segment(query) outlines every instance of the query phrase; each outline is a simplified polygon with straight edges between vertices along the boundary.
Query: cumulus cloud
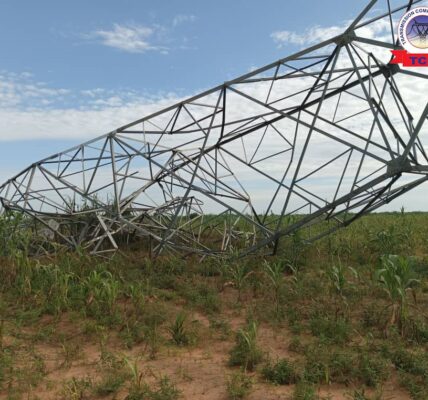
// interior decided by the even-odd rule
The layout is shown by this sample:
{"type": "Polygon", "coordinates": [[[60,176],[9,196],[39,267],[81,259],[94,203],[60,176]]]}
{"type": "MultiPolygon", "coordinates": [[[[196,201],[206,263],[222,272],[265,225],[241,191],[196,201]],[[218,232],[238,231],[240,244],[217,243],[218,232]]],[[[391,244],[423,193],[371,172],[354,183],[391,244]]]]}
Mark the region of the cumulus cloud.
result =
{"type": "Polygon", "coordinates": [[[0,141],[39,139],[88,139],[109,131],[117,127],[167,106],[179,100],[179,96],[175,93],[151,94],[142,93],[132,90],[109,90],[101,88],[95,88],[83,90],[74,90],[52,87],[45,83],[39,82],[27,73],[19,74],[2,71],[0,75],[0,141]]]}
{"type": "Polygon", "coordinates": [[[142,25],[128,25],[114,24],[110,30],[96,30],[86,37],[97,40],[103,45],[121,50],[126,52],[135,53],[144,53],[148,51],[158,51],[164,53],[168,52],[168,48],[157,43],[157,37],[162,29],[160,26],[150,27],[142,25]]]}
{"type": "MultiPolygon", "coordinates": [[[[167,54],[174,43],[182,41],[187,42],[186,36],[180,39],[174,31],[180,26],[194,22],[196,19],[196,15],[177,14],[168,25],[163,25],[156,24],[150,26],[142,24],[125,24],[115,23],[110,29],[99,29],[87,34],[81,35],[84,39],[94,41],[108,47],[114,48],[129,53],[145,53],[151,51],[159,52],[163,54],[167,54]]],[[[179,48],[183,48],[183,46],[175,46],[179,48]]]]}
{"type": "Polygon", "coordinates": [[[0,108],[23,107],[42,107],[50,105],[53,101],[57,101],[70,93],[68,89],[48,87],[50,86],[43,82],[36,82],[32,79],[32,75],[28,72],[18,73],[13,73],[6,71],[0,71],[0,108]]]}

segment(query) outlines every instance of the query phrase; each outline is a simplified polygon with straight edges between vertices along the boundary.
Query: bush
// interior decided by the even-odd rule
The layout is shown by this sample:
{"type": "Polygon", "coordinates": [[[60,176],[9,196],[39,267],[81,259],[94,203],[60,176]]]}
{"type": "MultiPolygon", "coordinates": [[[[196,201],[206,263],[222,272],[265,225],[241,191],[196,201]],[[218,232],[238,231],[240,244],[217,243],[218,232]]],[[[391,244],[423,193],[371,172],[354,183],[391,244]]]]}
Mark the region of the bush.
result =
{"type": "Polygon", "coordinates": [[[164,376],[159,379],[155,388],[151,388],[148,384],[145,383],[141,385],[131,387],[131,388],[128,394],[125,398],[125,400],[177,400],[180,396],[180,391],[176,387],[174,383],[170,380],[168,376],[164,376]]]}
{"type": "Polygon", "coordinates": [[[407,372],[413,375],[428,376],[428,360],[422,355],[417,354],[413,354],[403,349],[398,349],[390,355],[391,360],[396,367],[398,369],[402,371],[407,372]]]}
{"type": "Polygon", "coordinates": [[[347,383],[352,379],[354,370],[355,360],[352,354],[335,350],[333,352],[331,349],[323,347],[309,348],[306,354],[306,363],[304,373],[304,378],[307,382],[319,384],[326,383],[347,383]]]}
{"type": "Polygon", "coordinates": [[[342,344],[346,343],[349,339],[351,328],[348,322],[342,318],[335,320],[328,317],[317,315],[312,317],[310,321],[310,327],[312,334],[333,343],[338,344],[342,344]]]}
{"type": "Polygon", "coordinates": [[[244,399],[248,395],[250,391],[252,386],[252,382],[250,377],[249,377],[243,372],[233,374],[228,378],[227,383],[227,394],[229,399],[232,400],[244,399]]]}
{"type": "Polygon", "coordinates": [[[415,376],[408,373],[400,372],[400,383],[403,387],[407,389],[411,396],[412,400],[426,400],[428,397],[428,386],[425,378],[420,376],[415,376]]]}
{"type": "Polygon", "coordinates": [[[362,354],[360,357],[358,367],[355,371],[355,377],[359,380],[366,385],[370,387],[375,387],[386,380],[389,375],[389,370],[387,362],[383,359],[377,356],[373,356],[371,357],[366,354],[362,354]]]}
{"type": "Polygon", "coordinates": [[[303,381],[298,383],[297,382],[293,395],[292,400],[318,400],[318,397],[312,384],[303,381]]]}
{"type": "Polygon", "coordinates": [[[409,339],[418,344],[424,344],[428,343],[428,326],[423,320],[410,317],[406,317],[406,322],[403,328],[403,334],[405,338],[409,339]]]}
{"type": "Polygon", "coordinates": [[[192,282],[184,284],[183,283],[180,287],[179,291],[182,297],[186,299],[189,303],[199,308],[208,314],[212,314],[217,313],[220,309],[221,301],[219,297],[217,292],[207,284],[199,284],[192,282]]]}
{"type": "Polygon", "coordinates": [[[293,364],[289,361],[283,358],[274,364],[270,363],[267,363],[262,370],[262,374],[265,379],[273,383],[280,385],[287,385],[297,383],[299,376],[293,364]]]}
{"type": "Polygon", "coordinates": [[[239,330],[236,336],[236,343],[230,352],[229,366],[242,366],[246,370],[252,371],[257,364],[262,360],[262,354],[257,345],[257,326],[255,322],[250,323],[246,329],[239,330]]]}

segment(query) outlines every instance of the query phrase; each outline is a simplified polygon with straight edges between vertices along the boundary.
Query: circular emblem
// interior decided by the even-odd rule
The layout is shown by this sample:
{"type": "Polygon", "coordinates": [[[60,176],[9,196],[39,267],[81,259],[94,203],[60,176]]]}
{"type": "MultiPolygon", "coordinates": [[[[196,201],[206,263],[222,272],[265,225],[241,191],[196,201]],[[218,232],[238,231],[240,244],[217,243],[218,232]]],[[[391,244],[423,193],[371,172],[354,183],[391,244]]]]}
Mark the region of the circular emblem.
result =
{"type": "Polygon", "coordinates": [[[409,10],[400,20],[398,28],[398,37],[401,44],[409,53],[423,53],[428,52],[428,7],[416,7],[416,8],[409,10]]]}

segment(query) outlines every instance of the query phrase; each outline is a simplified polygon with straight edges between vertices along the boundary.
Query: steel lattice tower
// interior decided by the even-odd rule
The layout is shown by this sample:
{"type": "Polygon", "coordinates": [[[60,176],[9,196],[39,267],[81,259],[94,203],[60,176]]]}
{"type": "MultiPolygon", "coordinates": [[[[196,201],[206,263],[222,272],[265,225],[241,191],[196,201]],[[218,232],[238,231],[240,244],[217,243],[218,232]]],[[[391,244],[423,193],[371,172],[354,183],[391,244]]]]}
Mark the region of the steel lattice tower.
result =
{"type": "Polygon", "coordinates": [[[428,180],[428,159],[422,138],[427,136],[425,123],[428,113],[426,98],[409,103],[409,82],[415,86],[427,85],[426,76],[421,70],[403,69],[390,63],[390,50],[399,48],[395,33],[395,21],[418,0],[392,7],[390,0],[372,0],[342,34],[220,85],[165,109],[125,125],[105,135],[34,163],[0,186],[2,212],[22,213],[34,233],[34,240],[54,240],[71,248],[81,246],[95,253],[114,251],[119,247],[118,238],[131,234],[150,244],[154,254],[169,251],[185,254],[220,255],[233,250],[243,255],[258,251],[274,253],[280,248],[282,240],[298,231],[308,240],[314,240],[345,226],[428,180]]]}

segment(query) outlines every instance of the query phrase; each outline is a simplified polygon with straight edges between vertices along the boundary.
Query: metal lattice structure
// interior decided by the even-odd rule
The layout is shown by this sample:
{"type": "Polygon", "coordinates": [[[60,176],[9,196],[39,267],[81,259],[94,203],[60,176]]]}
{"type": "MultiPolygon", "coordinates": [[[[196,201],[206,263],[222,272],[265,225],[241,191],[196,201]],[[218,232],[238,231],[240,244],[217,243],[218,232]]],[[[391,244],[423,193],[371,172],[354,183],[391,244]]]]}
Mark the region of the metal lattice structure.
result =
{"type": "Polygon", "coordinates": [[[422,141],[428,110],[426,99],[409,96],[409,84],[419,88],[427,84],[425,73],[419,69],[405,69],[389,64],[392,49],[399,48],[395,32],[396,19],[419,1],[394,6],[393,0],[373,0],[342,34],[232,80],[149,116],[139,119],[105,135],[34,163],[0,187],[3,212],[18,212],[26,215],[36,237],[44,236],[70,247],[82,246],[97,254],[119,248],[118,237],[132,234],[149,243],[155,255],[167,251],[216,255],[238,250],[243,255],[258,251],[276,253],[283,239],[299,231],[308,240],[314,240],[347,225],[428,180],[428,158],[422,141]]]}

